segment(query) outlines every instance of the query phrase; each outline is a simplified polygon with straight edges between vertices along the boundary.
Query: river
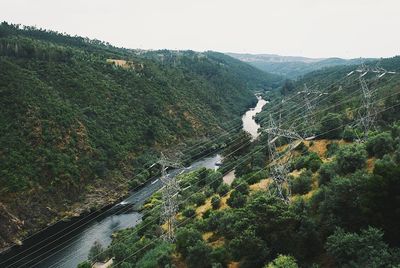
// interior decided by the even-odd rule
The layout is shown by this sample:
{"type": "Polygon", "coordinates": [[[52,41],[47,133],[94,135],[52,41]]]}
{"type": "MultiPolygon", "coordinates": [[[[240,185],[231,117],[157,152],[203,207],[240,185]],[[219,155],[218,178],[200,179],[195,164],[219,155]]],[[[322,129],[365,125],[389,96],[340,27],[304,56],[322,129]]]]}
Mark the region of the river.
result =
{"type": "MultiPolygon", "coordinates": [[[[138,210],[149,197],[162,186],[160,179],[155,179],[139,190],[134,192],[126,199],[105,211],[92,216],[84,222],[83,221],[73,225],[76,220],[68,223],[63,222],[51,227],[40,233],[25,241],[24,245],[14,248],[5,254],[0,255],[0,263],[11,258],[8,262],[4,263],[2,267],[41,267],[46,268],[55,267],[70,268],[75,267],[81,262],[87,259],[90,248],[95,241],[99,241],[104,247],[108,246],[111,242],[111,237],[112,233],[118,230],[136,226],[141,222],[142,215],[138,210]],[[45,241],[44,243],[38,245],[38,241],[45,241]],[[77,229],[74,227],[79,225],[81,227],[77,229]],[[58,234],[62,229],[62,233],[58,234]]],[[[243,125],[243,129],[249,132],[255,140],[258,136],[259,125],[254,121],[254,117],[262,108],[267,102],[258,96],[258,101],[256,107],[252,108],[243,115],[242,119],[243,125]]],[[[210,157],[207,157],[195,162],[189,167],[182,169],[172,170],[169,175],[173,176],[181,172],[188,172],[202,167],[216,169],[216,163],[221,161],[221,157],[218,153],[210,157]]]]}

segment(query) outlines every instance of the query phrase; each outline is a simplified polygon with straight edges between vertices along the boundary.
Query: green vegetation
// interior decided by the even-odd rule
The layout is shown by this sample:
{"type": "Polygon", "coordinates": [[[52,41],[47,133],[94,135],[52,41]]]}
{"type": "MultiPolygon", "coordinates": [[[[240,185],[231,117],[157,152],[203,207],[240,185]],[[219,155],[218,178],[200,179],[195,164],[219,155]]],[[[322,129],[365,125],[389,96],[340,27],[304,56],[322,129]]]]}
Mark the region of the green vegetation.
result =
{"type": "MultiPolygon", "coordinates": [[[[353,123],[357,115],[356,108],[361,102],[359,96],[351,98],[359,83],[346,83],[341,91],[336,92],[329,85],[338,78],[345,75],[349,67],[339,67],[334,69],[339,75],[330,69],[308,75],[299,81],[293,82],[293,87],[301,87],[304,82],[315,81],[327,86],[331,94],[317,105],[315,115],[318,123],[313,141],[305,141],[296,147],[291,160],[289,182],[283,187],[290,187],[292,195],[288,203],[280,199],[275,186],[269,179],[268,139],[265,134],[250,144],[245,132],[233,136],[239,141],[224,148],[226,157],[220,170],[225,172],[236,166],[236,178],[230,187],[220,181],[211,189],[220,196],[208,195],[203,208],[190,217],[180,217],[180,213],[195,205],[195,200],[182,204],[177,217],[179,239],[173,244],[174,250],[173,256],[190,267],[226,267],[230,264],[238,263],[239,267],[397,267],[400,263],[400,232],[398,227],[400,216],[399,212],[400,202],[400,136],[398,114],[387,114],[386,110],[394,109],[391,94],[400,92],[398,85],[399,79],[375,81],[373,86],[379,87],[376,98],[387,98],[379,101],[377,119],[376,130],[370,132],[366,141],[362,143],[357,140],[362,130],[360,126],[353,123]],[[211,208],[204,211],[211,204],[211,208]]],[[[287,90],[287,99],[294,97],[293,101],[282,102],[281,92],[269,93],[270,100],[283,105],[269,105],[258,117],[259,122],[265,126],[268,114],[282,108],[282,126],[296,125],[299,131],[304,130],[304,125],[292,123],[300,115],[291,112],[296,106],[296,90],[287,90]]],[[[141,225],[136,229],[118,232],[112,244],[116,247],[130,243],[131,247],[139,246],[145,238],[155,243],[159,236],[158,222],[148,226],[141,225]],[[144,227],[145,231],[136,236],[134,231],[144,227]],[[132,241],[126,237],[125,232],[136,238],[132,241]]],[[[207,187],[203,188],[213,172],[203,170],[181,176],[181,186],[193,184],[194,188],[184,193],[181,200],[188,196],[206,195],[207,187]]],[[[400,68],[400,58],[395,58],[381,61],[388,66],[396,62],[393,66],[400,68]]],[[[284,153],[288,140],[282,138],[277,141],[280,153],[284,153]]],[[[149,218],[157,219],[156,213],[150,213],[149,218]]],[[[127,261],[134,267],[138,267],[135,261],[127,261]]],[[[136,258],[141,258],[141,254],[137,254],[136,258]]]]}
{"type": "Polygon", "coordinates": [[[279,84],[280,77],[268,74],[228,56],[217,52],[169,51],[146,51],[118,48],[103,42],[34,28],[8,24],[0,23],[0,186],[0,202],[8,206],[14,200],[35,198],[35,202],[9,206],[8,210],[32,229],[42,226],[56,217],[63,217],[74,203],[87,202],[88,210],[93,206],[106,205],[118,198],[130,188],[137,187],[159,172],[159,167],[148,168],[159,157],[159,151],[164,149],[183,150],[186,162],[219,149],[230,143],[225,137],[211,140],[213,136],[239,127],[240,118],[243,112],[256,103],[254,91],[269,89],[279,84]],[[97,198],[101,198],[101,202],[85,199],[93,189],[100,191],[97,198]],[[55,215],[50,211],[59,211],[60,215],[55,215]],[[201,142],[200,146],[190,147],[201,142]]]}

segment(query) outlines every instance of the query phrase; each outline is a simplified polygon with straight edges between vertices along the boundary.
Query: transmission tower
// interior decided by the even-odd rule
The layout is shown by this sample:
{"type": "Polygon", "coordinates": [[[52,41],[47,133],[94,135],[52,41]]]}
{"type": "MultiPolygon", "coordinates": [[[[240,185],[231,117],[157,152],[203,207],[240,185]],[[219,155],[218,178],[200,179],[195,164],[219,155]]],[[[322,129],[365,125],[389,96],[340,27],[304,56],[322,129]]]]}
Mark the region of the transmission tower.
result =
{"type": "Polygon", "coordinates": [[[375,127],[376,113],[376,108],[374,104],[374,96],[375,90],[369,88],[364,78],[364,76],[370,72],[377,74],[377,79],[381,78],[387,73],[391,74],[395,74],[395,72],[385,70],[384,68],[380,67],[378,62],[376,66],[374,67],[367,66],[363,64],[355,70],[346,75],[349,76],[356,72],[360,73],[359,80],[363,95],[362,105],[361,108],[358,112],[359,117],[359,121],[363,131],[363,136],[359,137],[361,141],[365,141],[368,137],[368,133],[371,129],[375,127]]]}
{"type": "Polygon", "coordinates": [[[323,93],[317,90],[311,90],[306,86],[308,85],[304,84],[304,91],[300,91],[296,94],[301,94],[303,97],[304,104],[305,108],[305,110],[303,114],[303,120],[305,128],[304,130],[303,137],[308,138],[313,137],[315,134],[311,128],[315,126],[315,118],[314,114],[315,106],[314,102],[310,100],[310,96],[314,95],[318,96],[315,98],[317,98],[328,93],[323,93]]]}
{"type": "Polygon", "coordinates": [[[166,229],[164,235],[162,236],[165,241],[169,242],[173,242],[175,238],[175,230],[176,220],[175,218],[178,208],[177,196],[179,192],[179,184],[175,176],[170,176],[167,172],[168,167],[178,168],[182,167],[178,162],[174,162],[169,160],[161,152],[161,157],[158,162],[161,167],[161,180],[163,184],[162,193],[162,204],[160,222],[161,220],[161,225],[166,224],[166,229]]]}
{"type": "Polygon", "coordinates": [[[270,120],[269,127],[264,130],[268,135],[268,145],[270,160],[270,175],[276,184],[279,196],[286,202],[289,202],[290,192],[290,187],[286,187],[287,191],[284,190],[285,186],[288,182],[287,179],[289,171],[289,167],[290,153],[298,144],[289,143],[288,147],[284,154],[280,154],[277,149],[276,142],[279,138],[283,137],[296,140],[302,140],[302,137],[293,131],[283,129],[277,126],[271,115],[270,116],[270,120]],[[286,153],[289,156],[285,157],[286,153]]]}

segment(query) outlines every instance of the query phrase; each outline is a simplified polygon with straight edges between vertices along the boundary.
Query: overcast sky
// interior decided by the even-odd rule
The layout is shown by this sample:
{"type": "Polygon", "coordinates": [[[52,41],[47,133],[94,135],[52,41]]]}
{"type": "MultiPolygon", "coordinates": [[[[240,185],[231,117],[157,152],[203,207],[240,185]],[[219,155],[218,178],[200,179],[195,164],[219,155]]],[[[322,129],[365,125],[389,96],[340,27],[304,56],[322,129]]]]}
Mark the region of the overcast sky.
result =
{"type": "Polygon", "coordinates": [[[224,52],[237,52],[260,53],[317,57],[326,57],[335,56],[348,58],[359,57],[387,57],[400,54],[400,0],[394,0],[107,0],[0,0],[0,20],[45,28],[107,41],[114,45],[130,48],[155,49],[165,48],[170,49],[214,50],[224,52]]]}

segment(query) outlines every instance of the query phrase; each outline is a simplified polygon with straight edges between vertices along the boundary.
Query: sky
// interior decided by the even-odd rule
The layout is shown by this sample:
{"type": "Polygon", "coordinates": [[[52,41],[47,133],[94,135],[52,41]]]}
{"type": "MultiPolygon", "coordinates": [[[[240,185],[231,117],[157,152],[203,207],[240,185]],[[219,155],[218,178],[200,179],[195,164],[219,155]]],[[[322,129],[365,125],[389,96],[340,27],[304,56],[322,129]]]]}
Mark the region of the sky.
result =
{"type": "Polygon", "coordinates": [[[400,54],[400,0],[394,0],[0,0],[0,21],[40,27],[70,34],[99,39],[121,47],[147,49],[189,49],[198,51],[211,50],[223,52],[231,52],[261,54],[274,54],[313,57],[339,57],[346,58],[369,57],[389,57],[400,54]]]}

